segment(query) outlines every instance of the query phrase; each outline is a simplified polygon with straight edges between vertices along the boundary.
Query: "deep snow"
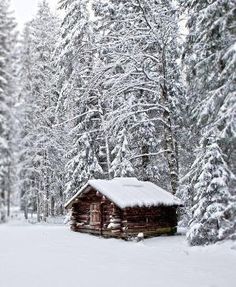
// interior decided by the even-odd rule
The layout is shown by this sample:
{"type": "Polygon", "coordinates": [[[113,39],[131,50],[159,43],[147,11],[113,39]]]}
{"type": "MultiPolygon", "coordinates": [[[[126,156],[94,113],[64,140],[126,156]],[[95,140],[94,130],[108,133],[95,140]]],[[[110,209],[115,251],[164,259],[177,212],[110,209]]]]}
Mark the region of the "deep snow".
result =
{"type": "Polygon", "coordinates": [[[234,287],[236,280],[236,243],[228,242],[206,247],[189,247],[186,242],[184,236],[160,237],[146,240],[138,243],[112,239],[104,239],[88,235],[71,232],[66,226],[40,225],[0,225],[0,287],[61,287],[69,286],[90,287],[94,286],[151,287],[173,287],[218,287],[234,287]]]}

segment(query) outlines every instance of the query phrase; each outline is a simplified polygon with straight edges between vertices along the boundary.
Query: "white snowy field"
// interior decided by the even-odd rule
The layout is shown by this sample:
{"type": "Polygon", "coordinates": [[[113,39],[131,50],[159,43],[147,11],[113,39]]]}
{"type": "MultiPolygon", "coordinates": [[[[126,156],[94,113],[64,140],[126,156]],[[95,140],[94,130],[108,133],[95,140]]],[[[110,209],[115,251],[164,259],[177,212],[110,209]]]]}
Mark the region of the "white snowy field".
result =
{"type": "Polygon", "coordinates": [[[111,239],[104,239],[92,236],[72,232],[65,226],[39,225],[0,225],[0,287],[61,287],[69,286],[90,287],[94,286],[131,287],[156,287],[160,286],[165,287],[234,287],[236,283],[236,243],[228,242],[207,247],[189,247],[185,241],[185,236],[160,237],[137,243],[111,239]]]}

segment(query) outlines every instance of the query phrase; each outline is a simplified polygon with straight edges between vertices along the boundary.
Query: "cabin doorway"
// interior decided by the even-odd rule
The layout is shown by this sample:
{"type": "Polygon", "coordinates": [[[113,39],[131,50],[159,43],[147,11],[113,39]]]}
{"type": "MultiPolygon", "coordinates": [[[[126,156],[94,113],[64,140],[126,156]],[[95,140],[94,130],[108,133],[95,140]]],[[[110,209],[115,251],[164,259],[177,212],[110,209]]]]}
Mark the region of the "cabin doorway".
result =
{"type": "Polygon", "coordinates": [[[100,204],[98,203],[92,203],[90,206],[90,225],[94,226],[95,225],[100,225],[101,219],[100,204]]]}
{"type": "Polygon", "coordinates": [[[90,206],[90,226],[94,228],[99,230],[101,236],[102,234],[103,227],[104,221],[103,217],[104,213],[103,211],[104,209],[104,204],[102,203],[92,203],[90,206]]]}

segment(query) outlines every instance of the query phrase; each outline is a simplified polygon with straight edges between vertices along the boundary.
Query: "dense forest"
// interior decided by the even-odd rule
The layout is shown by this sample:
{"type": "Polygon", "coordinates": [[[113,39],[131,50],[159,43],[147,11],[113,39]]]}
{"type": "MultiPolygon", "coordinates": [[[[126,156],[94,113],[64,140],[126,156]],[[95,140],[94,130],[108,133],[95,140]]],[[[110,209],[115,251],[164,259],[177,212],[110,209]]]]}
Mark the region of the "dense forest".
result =
{"type": "Polygon", "coordinates": [[[8,0],[0,0],[0,221],[5,221],[10,215],[12,206],[19,205],[26,218],[32,213],[37,214],[37,221],[65,214],[64,203],[91,178],[111,179],[115,177],[136,177],[141,180],[153,182],[178,196],[185,205],[179,211],[180,225],[188,227],[187,238],[191,245],[203,245],[226,239],[236,239],[236,11],[235,0],[103,0],[60,0],[58,4],[63,16],[59,18],[51,12],[47,1],[39,1],[37,15],[25,25],[23,32],[19,34],[8,0]]]}

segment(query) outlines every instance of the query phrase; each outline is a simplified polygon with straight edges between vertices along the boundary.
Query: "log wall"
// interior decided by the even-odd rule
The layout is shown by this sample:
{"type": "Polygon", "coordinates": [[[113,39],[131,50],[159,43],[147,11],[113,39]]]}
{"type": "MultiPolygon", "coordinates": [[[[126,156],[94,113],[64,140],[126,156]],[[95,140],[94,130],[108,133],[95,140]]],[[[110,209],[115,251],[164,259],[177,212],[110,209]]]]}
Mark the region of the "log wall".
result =
{"type": "Polygon", "coordinates": [[[146,207],[126,208],[123,213],[124,223],[123,223],[126,227],[126,236],[129,237],[139,233],[140,232],[144,233],[144,237],[156,236],[163,234],[173,234],[176,232],[177,220],[176,207],[169,207],[162,206],[158,207],[146,207]]]}

